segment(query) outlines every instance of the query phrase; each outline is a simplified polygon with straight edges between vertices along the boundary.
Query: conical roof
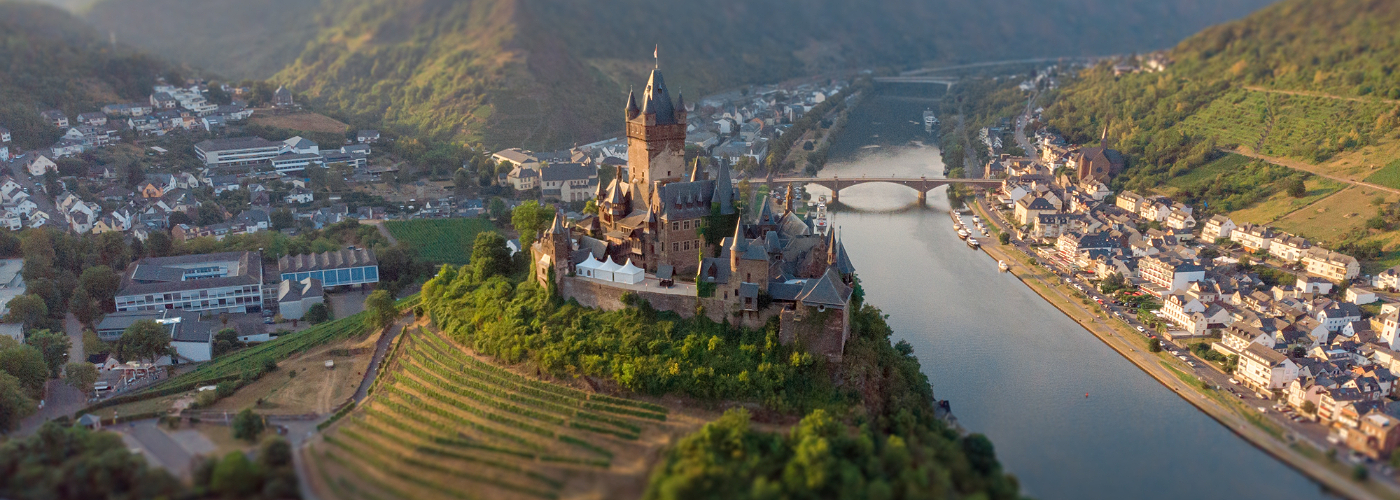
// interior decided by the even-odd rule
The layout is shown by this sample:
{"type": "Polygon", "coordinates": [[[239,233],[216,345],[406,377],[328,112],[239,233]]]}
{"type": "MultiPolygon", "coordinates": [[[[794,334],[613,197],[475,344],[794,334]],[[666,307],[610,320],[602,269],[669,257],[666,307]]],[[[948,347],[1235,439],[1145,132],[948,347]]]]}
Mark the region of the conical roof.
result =
{"type": "Polygon", "coordinates": [[[667,89],[662,75],[659,69],[654,69],[651,73],[647,86],[644,92],[642,114],[655,114],[655,123],[660,124],[676,124],[675,110],[667,89]]]}
{"type": "Polygon", "coordinates": [[[699,181],[703,179],[703,175],[700,158],[697,157],[694,162],[692,170],[690,176],[688,180],[691,182],[699,181]]]}
{"type": "Polygon", "coordinates": [[[561,209],[556,207],[556,212],[550,231],[551,234],[567,234],[567,229],[565,223],[565,217],[561,209]]]}
{"type": "Polygon", "coordinates": [[[734,213],[733,198],[734,200],[734,191],[733,184],[731,180],[727,160],[720,159],[719,166],[715,181],[715,190],[711,201],[719,204],[720,212],[723,215],[730,215],[734,213]]]}
{"type": "Polygon", "coordinates": [[[625,107],[625,116],[629,119],[636,117],[641,112],[636,101],[634,90],[629,89],[629,94],[627,103],[625,107]]]}
{"type": "Polygon", "coordinates": [[[741,252],[747,242],[743,230],[743,224],[741,220],[736,225],[735,231],[732,237],[729,248],[733,252],[741,252]]]}

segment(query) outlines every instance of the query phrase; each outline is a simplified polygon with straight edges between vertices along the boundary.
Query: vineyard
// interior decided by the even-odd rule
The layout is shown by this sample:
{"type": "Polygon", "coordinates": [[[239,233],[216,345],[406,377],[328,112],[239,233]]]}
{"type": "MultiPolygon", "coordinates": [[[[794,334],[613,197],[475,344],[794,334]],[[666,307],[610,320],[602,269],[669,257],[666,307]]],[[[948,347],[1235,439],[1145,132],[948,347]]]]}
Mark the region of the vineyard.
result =
{"type": "Polygon", "coordinates": [[[423,219],[403,221],[389,221],[385,223],[387,228],[395,239],[417,250],[422,259],[430,262],[460,265],[468,263],[473,243],[477,234],[494,228],[491,222],[484,219],[472,218],[450,218],[446,219],[423,219]]]}
{"type": "Polygon", "coordinates": [[[554,499],[593,491],[605,498],[640,496],[651,462],[671,437],[697,426],[699,421],[681,423],[663,406],[596,394],[528,377],[478,359],[444,338],[421,327],[405,330],[370,398],[326,431],[310,450],[316,482],[327,497],[377,499],[402,498],[509,498],[554,499]]]}

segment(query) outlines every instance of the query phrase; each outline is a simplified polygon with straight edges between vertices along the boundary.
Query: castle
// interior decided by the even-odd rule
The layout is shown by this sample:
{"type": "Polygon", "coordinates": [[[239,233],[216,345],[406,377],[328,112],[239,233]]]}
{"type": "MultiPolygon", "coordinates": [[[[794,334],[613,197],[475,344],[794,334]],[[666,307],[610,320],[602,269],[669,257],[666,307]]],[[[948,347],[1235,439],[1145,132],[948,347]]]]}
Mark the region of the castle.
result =
{"type": "Polygon", "coordinates": [[[673,103],[658,68],[651,73],[639,106],[635,93],[630,93],[624,109],[629,147],[626,176],[619,166],[612,181],[597,191],[598,214],[570,227],[560,211],[531,249],[537,281],[547,286],[553,280],[562,295],[587,306],[616,309],[623,293],[635,293],[659,310],[669,310],[686,317],[702,313],[713,319],[757,328],[778,317],[782,343],[799,342],[805,349],[839,363],[849,334],[849,316],[855,284],[854,269],[835,231],[815,235],[812,222],[796,214],[792,186],[782,198],[757,197],[749,203],[749,214],[739,214],[736,191],[726,163],[721,162],[714,179],[707,179],[698,161],[685,172],[686,113],[683,97],[673,103]],[[702,230],[711,224],[728,235],[717,246],[707,243],[702,230]]]}

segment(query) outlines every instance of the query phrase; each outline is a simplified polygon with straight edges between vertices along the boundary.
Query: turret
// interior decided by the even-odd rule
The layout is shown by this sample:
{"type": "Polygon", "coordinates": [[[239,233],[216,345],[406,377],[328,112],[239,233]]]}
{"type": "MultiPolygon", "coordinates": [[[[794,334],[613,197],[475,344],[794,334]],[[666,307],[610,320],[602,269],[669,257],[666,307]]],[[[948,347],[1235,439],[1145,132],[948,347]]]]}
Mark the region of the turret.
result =
{"type": "Polygon", "coordinates": [[[743,230],[743,221],[736,222],[735,232],[731,239],[728,249],[730,254],[731,268],[737,267],[737,263],[741,255],[744,251],[747,242],[743,230]]]}
{"type": "Polygon", "coordinates": [[[715,182],[715,191],[712,197],[713,202],[719,204],[720,212],[723,215],[730,215],[734,213],[733,201],[734,197],[734,189],[730,177],[727,160],[721,159],[717,170],[717,174],[715,182]]]}
{"type": "Polygon", "coordinates": [[[625,115],[628,120],[634,119],[642,113],[638,106],[635,98],[635,94],[633,90],[629,89],[629,95],[627,103],[625,107],[625,115]]]}
{"type": "Polygon", "coordinates": [[[700,158],[696,158],[693,165],[693,168],[689,177],[688,181],[693,182],[703,180],[704,176],[702,169],[700,158]]]}

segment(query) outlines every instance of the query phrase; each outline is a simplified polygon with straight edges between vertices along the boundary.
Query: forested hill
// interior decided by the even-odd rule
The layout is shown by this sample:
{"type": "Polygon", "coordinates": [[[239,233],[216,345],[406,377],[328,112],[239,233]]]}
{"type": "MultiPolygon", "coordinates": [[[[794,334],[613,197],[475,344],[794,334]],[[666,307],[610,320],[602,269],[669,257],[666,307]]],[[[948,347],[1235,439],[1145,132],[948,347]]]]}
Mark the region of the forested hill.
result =
{"type": "Polygon", "coordinates": [[[56,107],[72,117],[79,112],[96,111],[98,105],[126,99],[144,99],[164,65],[155,59],[119,47],[115,49],[94,35],[92,28],[63,10],[37,4],[0,1],[0,126],[12,130],[14,144],[27,149],[50,146],[58,139],[59,131],[42,120],[38,112],[56,107]]]}
{"type": "Polygon", "coordinates": [[[1106,124],[1110,140],[1129,155],[1130,168],[1116,181],[1121,188],[1152,188],[1205,163],[1210,151],[1221,146],[1320,164],[1347,153],[1389,141],[1396,132],[1400,93],[1400,29],[1400,4],[1392,0],[1287,0],[1238,21],[1212,27],[1183,41],[1169,53],[1174,62],[1166,72],[1116,75],[1105,65],[1087,72],[1064,88],[1047,113],[1049,123],[1076,144],[1096,140],[1106,124]]]}
{"type": "Polygon", "coordinates": [[[210,0],[101,0],[88,14],[89,20],[125,40],[174,59],[236,77],[269,77],[291,84],[323,109],[363,123],[382,122],[386,128],[478,140],[494,146],[554,147],[590,140],[621,129],[620,107],[629,86],[643,84],[654,44],[661,45],[661,62],[672,88],[694,97],[739,84],[780,80],[828,69],[1111,53],[1162,48],[1205,26],[1242,15],[1271,0],[1008,0],[997,2],[894,0],[875,2],[848,0],[700,0],[684,2],[625,0],[297,0],[289,2],[217,2],[210,0]],[[261,22],[242,22],[253,12],[276,12],[261,22]],[[287,48],[302,45],[296,58],[287,48]],[[286,64],[275,76],[268,70],[286,64]]]}

